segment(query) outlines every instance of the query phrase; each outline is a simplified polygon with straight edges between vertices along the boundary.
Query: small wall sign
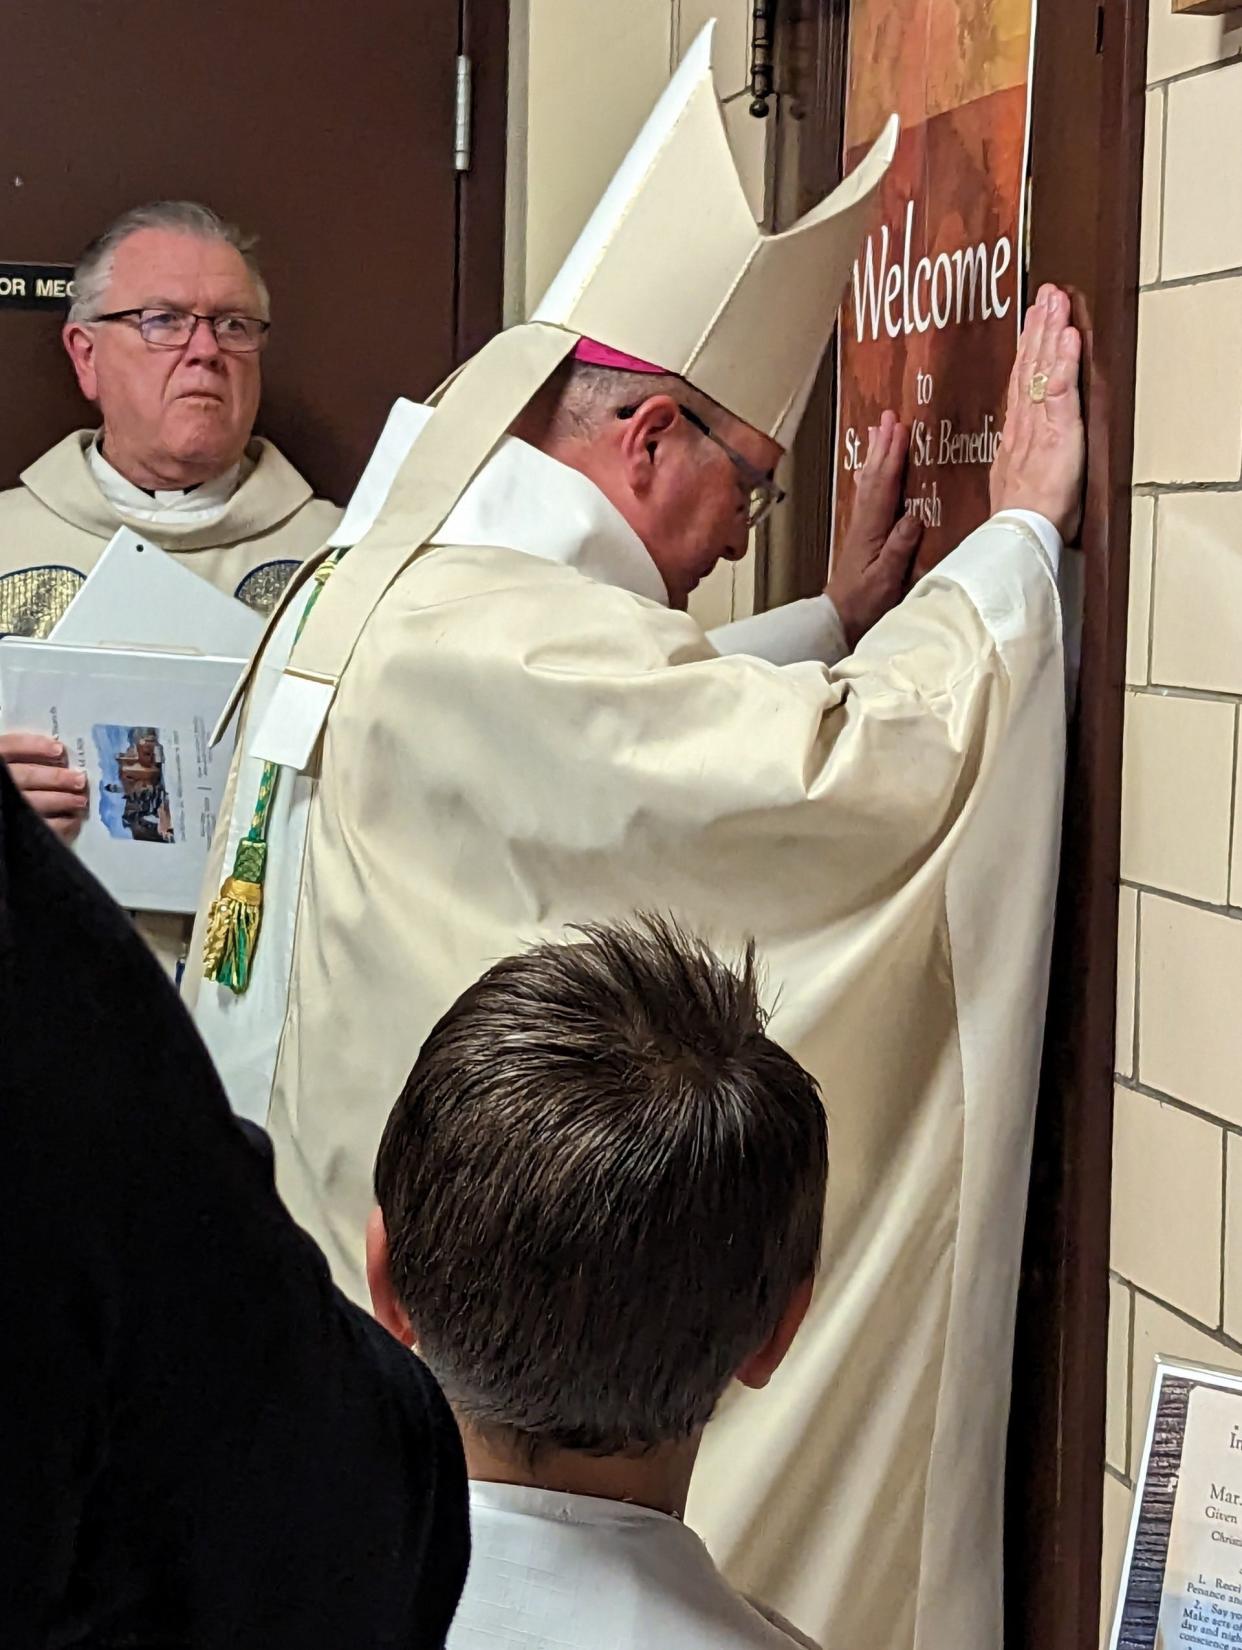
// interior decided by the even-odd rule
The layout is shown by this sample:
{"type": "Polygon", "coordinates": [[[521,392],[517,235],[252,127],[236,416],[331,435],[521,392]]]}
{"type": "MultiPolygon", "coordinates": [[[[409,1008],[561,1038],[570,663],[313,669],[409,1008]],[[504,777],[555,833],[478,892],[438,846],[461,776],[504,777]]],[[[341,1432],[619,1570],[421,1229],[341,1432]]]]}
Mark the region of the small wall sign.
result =
{"type": "Polygon", "coordinates": [[[1214,1369],[1159,1359],[1144,1449],[1136,1486],[1126,1553],[1109,1650],[1229,1650],[1242,1645],[1242,1376],[1214,1369]]]}
{"type": "Polygon", "coordinates": [[[0,261],[0,309],[52,310],[63,312],[73,300],[73,265],[0,261]]]}

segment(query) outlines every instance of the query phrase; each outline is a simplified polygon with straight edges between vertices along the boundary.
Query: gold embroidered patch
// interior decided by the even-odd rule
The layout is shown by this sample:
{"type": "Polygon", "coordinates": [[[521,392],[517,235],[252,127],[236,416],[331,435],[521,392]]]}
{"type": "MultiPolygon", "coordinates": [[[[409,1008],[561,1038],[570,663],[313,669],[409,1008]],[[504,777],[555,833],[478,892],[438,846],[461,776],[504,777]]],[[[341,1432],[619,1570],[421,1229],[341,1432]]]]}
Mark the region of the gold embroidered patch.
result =
{"type": "Polygon", "coordinates": [[[76,569],[60,566],[25,567],[0,576],[0,635],[9,634],[27,638],[45,638],[62,616],[84,582],[85,575],[76,569]]]}
{"type": "Polygon", "coordinates": [[[254,569],[242,579],[235,592],[237,598],[261,614],[266,615],[274,608],[289,580],[300,564],[294,560],[279,560],[264,564],[254,569]]]}

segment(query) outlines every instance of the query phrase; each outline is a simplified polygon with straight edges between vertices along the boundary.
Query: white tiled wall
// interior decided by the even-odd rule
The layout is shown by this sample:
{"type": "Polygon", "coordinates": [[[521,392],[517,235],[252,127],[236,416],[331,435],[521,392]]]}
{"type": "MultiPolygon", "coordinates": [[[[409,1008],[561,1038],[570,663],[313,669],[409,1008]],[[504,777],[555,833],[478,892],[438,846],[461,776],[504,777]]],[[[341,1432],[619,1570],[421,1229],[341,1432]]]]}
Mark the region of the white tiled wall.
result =
{"type": "Polygon", "coordinates": [[[1242,658],[1242,10],[1222,17],[1173,16],[1167,0],[1151,0],[1146,134],[1123,801],[1107,1446],[1104,1522],[1103,1619],[1109,1626],[1157,1353],[1242,1368],[1242,822],[1237,797],[1242,658]]]}

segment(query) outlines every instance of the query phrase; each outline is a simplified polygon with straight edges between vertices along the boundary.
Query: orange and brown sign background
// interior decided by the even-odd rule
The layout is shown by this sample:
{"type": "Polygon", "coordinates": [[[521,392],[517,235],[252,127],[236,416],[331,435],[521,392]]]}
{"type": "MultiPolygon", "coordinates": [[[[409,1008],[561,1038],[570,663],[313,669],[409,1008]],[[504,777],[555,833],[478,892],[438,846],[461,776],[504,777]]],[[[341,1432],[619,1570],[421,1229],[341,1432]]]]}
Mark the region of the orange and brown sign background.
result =
{"type": "Polygon", "coordinates": [[[837,534],[853,500],[852,474],[865,456],[869,427],[891,406],[913,429],[906,506],[927,524],[920,565],[933,564],[988,516],[988,472],[1001,432],[1006,385],[1021,321],[1021,264],[1029,104],[1028,87],[1036,0],[854,0],[851,17],[845,136],[845,169],[855,166],[895,109],[904,126],[897,156],[881,190],[879,211],[859,257],[841,315],[837,469],[837,534]]]}

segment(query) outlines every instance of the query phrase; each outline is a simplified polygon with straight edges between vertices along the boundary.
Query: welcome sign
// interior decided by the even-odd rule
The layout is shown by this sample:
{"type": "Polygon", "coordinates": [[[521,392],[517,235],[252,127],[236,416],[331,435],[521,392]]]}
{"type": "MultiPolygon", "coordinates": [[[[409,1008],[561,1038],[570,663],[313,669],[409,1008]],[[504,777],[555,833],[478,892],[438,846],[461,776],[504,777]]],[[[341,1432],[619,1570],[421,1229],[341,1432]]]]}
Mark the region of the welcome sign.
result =
{"type": "Polygon", "coordinates": [[[856,166],[894,108],[904,124],[897,156],[881,190],[879,216],[856,262],[838,333],[839,364],[836,534],[842,533],[852,502],[851,476],[865,458],[869,430],[886,407],[895,409],[912,430],[906,509],[926,524],[920,565],[932,565],[988,515],[988,472],[1000,441],[1008,378],[1021,325],[1021,292],[1035,0],[909,0],[899,8],[888,0],[856,0],[851,10],[845,125],[845,169],[856,166]]]}

